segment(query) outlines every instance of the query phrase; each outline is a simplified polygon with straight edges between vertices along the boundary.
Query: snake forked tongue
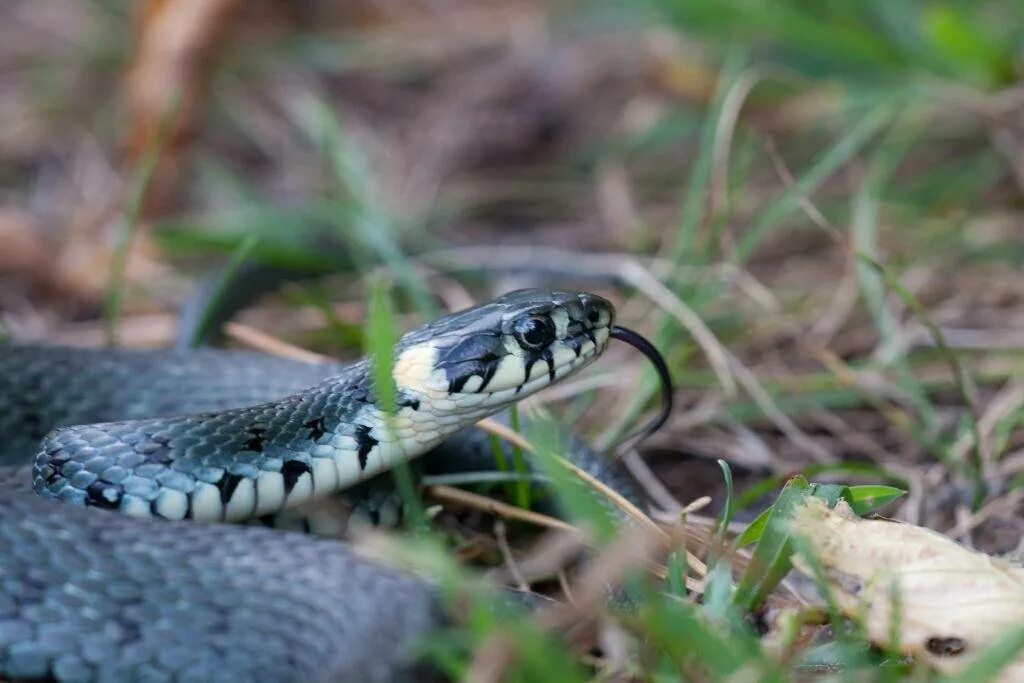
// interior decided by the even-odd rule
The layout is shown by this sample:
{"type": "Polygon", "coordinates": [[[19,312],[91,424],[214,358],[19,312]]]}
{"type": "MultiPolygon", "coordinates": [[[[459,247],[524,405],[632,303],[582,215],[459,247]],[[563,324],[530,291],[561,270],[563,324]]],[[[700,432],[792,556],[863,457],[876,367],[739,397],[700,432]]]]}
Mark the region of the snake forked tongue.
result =
{"type": "Polygon", "coordinates": [[[612,326],[609,337],[625,342],[639,351],[648,358],[657,372],[661,385],[661,412],[639,431],[625,440],[635,444],[653,434],[664,425],[671,413],[673,398],[673,390],[669,370],[661,353],[644,337],[635,331],[619,326],[612,326]]]}

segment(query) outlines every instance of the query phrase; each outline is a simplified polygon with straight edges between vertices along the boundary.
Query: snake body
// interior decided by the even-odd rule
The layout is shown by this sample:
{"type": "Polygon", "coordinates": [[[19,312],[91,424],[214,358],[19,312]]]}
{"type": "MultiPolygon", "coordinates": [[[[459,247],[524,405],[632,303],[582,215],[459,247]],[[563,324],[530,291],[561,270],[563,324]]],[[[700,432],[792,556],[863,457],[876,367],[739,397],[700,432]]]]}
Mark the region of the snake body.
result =
{"type": "Polygon", "coordinates": [[[281,531],[225,524],[300,505],[370,479],[397,463],[426,453],[476,421],[585,366],[600,354],[608,340],[614,311],[608,302],[591,294],[524,290],[446,317],[405,335],[396,347],[393,372],[399,405],[388,426],[372,391],[368,362],[319,366],[232,352],[154,353],[1,347],[0,478],[0,678],[76,680],[308,680],[387,681],[420,676],[411,659],[413,644],[444,620],[429,584],[355,557],[344,544],[281,531]]]}

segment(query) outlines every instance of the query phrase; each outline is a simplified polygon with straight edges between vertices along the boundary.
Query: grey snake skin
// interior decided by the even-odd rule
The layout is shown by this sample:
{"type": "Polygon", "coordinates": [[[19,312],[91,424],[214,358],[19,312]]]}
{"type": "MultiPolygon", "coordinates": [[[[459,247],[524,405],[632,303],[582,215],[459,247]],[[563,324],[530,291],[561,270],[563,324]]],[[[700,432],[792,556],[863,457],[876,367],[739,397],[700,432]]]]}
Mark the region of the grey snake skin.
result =
{"type": "MultiPolygon", "coordinates": [[[[368,681],[426,680],[431,672],[414,661],[419,641],[446,621],[429,582],[359,558],[341,542],[277,530],[219,523],[275,512],[372,478],[395,463],[438,448],[435,466],[475,450],[489,454],[466,427],[589,363],[602,352],[613,317],[612,305],[595,295],[525,290],[448,317],[405,335],[396,349],[395,375],[403,418],[392,431],[381,429],[365,363],[311,365],[239,351],[137,352],[0,345],[0,680],[120,681],[289,680],[368,681]],[[538,324],[550,338],[534,349],[538,324]]],[[[585,454],[576,460],[602,477],[608,473],[597,459],[585,454]]]]}

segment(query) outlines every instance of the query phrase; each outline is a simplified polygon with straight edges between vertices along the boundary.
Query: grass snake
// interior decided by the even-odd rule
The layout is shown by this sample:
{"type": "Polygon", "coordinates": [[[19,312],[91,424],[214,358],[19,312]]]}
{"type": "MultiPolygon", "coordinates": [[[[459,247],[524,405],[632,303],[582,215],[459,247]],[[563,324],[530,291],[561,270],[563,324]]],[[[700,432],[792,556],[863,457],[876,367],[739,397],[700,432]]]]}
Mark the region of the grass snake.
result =
{"type": "MultiPolygon", "coordinates": [[[[521,290],[428,324],[403,336],[395,349],[393,373],[399,404],[388,428],[374,398],[367,360],[348,365],[313,365],[251,353],[207,350],[155,352],[0,346],[0,654],[0,679],[83,681],[171,680],[360,681],[423,680],[411,657],[416,641],[446,620],[429,583],[359,558],[341,542],[252,526],[221,524],[278,512],[371,480],[399,462],[430,452],[426,466],[480,447],[467,427],[591,363],[622,328],[613,327],[614,309],[606,299],[588,293],[521,290]]],[[[590,469],[603,467],[588,455],[582,463],[590,469]]]]}

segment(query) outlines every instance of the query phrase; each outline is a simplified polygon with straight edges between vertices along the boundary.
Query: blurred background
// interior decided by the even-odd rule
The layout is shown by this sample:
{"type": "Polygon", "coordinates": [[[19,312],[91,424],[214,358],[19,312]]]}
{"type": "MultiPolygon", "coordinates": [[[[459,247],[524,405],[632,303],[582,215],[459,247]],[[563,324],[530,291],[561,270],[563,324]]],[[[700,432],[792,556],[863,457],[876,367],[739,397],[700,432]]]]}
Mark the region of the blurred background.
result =
{"type": "MultiPolygon", "coordinates": [[[[228,344],[262,333],[342,358],[359,355],[367,276],[388,276],[403,326],[517,286],[583,287],[605,293],[619,305],[622,321],[650,336],[667,356],[678,386],[678,411],[630,466],[666,510],[722,487],[716,457],[729,461],[749,509],[796,471],[844,481],[883,481],[911,490],[890,514],[934,527],[986,550],[1009,550],[1021,536],[1024,397],[1024,87],[1024,10],[1019,2],[955,0],[681,0],[547,3],[536,0],[146,0],[4,0],[0,25],[0,312],[8,338],[89,345],[166,346],[175,340],[179,309],[204,287],[244,308],[228,331],[228,344]]],[[[597,444],[609,444],[656,402],[657,386],[642,359],[613,348],[613,360],[572,385],[573,411],[597,444]]]]}

